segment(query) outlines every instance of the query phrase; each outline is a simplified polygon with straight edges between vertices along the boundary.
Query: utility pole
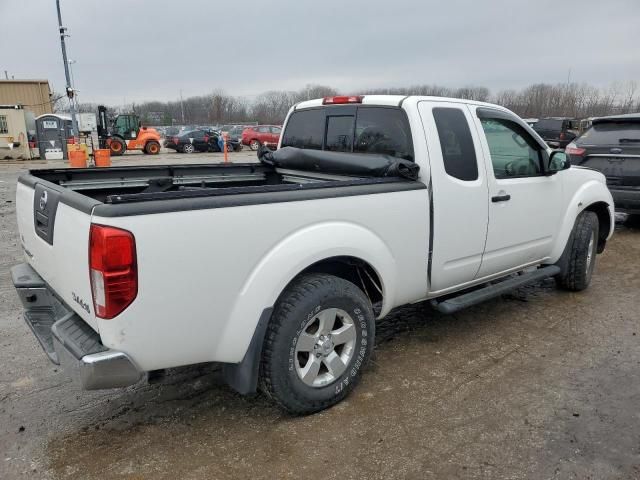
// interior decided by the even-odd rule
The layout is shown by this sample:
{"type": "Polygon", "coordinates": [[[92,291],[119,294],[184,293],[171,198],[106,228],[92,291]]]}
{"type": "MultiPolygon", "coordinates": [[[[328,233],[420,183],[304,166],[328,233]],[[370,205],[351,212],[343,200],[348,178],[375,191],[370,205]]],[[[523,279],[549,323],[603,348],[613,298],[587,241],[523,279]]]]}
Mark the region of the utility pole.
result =
{"type": "Polygon", "coordinates": [[[67,86],[66,87],[66,93],[69,101],[72,123],[73,134],[75,137],[79,133],[76,115],[76,111],[73,99],[75,95],[75,91],[71,85],[70,75],[65,43],[66,29],[62,24],[60,5],[60,0],[56,0],[59,29],[65,74],[67,86]]]}
{"type": "Polygon", "coordinates": [[[183,101],[182,90],[180,90],[181,111],[182,121],[182,125],[185,125],[185,120],[184,105],[183,101]]]}

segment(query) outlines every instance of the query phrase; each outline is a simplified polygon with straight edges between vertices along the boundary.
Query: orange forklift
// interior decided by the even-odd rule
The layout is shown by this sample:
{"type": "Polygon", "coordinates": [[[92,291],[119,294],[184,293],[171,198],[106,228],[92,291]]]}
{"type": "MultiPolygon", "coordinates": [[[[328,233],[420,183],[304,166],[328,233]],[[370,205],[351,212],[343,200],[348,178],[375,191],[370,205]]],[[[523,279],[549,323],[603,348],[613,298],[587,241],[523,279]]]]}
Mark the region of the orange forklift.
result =
{"type": "Polygon", "coordinates": [[[128,150],[140,150],[149,155],[157,155],[160,151],[160,134],[154,128],[143,127],[137,114],[133,113],[129,114],[121,114],[116,116],[111,123],[110,129],[106,106],[98,106],[98,126],[97,126],[99,142],[101,148],[109,148],[112,156],[121,156],[128,150]]]}

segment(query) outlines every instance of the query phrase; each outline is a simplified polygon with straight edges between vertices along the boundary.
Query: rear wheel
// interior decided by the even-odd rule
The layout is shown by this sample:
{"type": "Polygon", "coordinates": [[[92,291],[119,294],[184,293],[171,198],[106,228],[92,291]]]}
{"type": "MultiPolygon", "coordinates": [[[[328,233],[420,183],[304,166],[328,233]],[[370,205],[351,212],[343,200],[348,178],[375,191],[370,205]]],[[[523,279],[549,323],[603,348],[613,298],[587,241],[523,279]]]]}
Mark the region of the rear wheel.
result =
{"type": "Polygon", "coordinates": [[[571,291],[580,291],[586,289],[590,283],[595,266],[596,260],[599,229],[599,224],[597,215],[593,212],[589,211],[584,211],[578,216],[568,243],[559,263],[562,270],[560,274],[555,278],[560,287],[571,291]]]}
{"type": "Polygon", "coordinates": [[[187,143],[182,147],[182,151],[183,153],[187,153],[189,154],[194,153],[195,149],[196,148],[192,145],[194,144],[187,143]]]}
{"type": "Polygon", "coordinates": [[[154,141],[148,141],[145,146],[144,151],[144,153],[152,155],[156,155],[159,154],[160,150],[160,145],[158,142],[154,141]]]}
{"type": "Polygon", "coordinates": [[[257,140],[252,140],[249,144],[251,150],[253,151],[257,151],[259,148],[261,144],[259,140],[255,139],[257,140]]]}
{"type": "Polygon", "coordinates": [[[110,143],[109,146],[110,150],[110,154],[113,156],[122,156],[126,149],[126,146],[123,140],[117,138],[113,138],[110,143]]]}
{"type": "Polygon", "coordinates": [[[374,316],[370,302],[362,291],[355,285],[343,279],[325,274],[309,274],[299,278],[286,289],[276,306],[266,335],[260,369],[261,389],[279,406],[292,414],[306,414],[316,412],[334,405],[346,397],[359,381],[362,369],[370,357],[374,343],[374,316]]]}

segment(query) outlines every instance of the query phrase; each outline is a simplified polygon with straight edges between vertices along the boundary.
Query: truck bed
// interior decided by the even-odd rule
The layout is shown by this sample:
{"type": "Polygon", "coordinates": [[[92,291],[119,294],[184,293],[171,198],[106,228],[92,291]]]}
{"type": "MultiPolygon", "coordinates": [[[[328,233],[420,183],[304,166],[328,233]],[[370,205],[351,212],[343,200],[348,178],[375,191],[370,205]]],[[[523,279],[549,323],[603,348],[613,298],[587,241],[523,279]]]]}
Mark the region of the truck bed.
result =
{"type": "Polygon", "coordinates": [[[351,194],[382,193],[394,185],[391,190],[404,189],[400,184],[415,183],[399,177],[363,177],[284,169],[257,163],[243,164],[140,166],[74,169],[50,169],[34,170],[20,178],[20,182],[33,187],[38,183],[61,194],[60,201],[86,212],[106,216],[118,216],[130,214],[155,213],[159,211],[196,209],[252,203],[271,203],[281,201],[303,200],[328,196],[347,196],[351,194]],[[214,205],[210,202],[221,197],[225,197],[214,205]],[[149,203],[161,203],[152,208],[149,203]],[[141,209],[134,207],[144,205],[141,209]]]}

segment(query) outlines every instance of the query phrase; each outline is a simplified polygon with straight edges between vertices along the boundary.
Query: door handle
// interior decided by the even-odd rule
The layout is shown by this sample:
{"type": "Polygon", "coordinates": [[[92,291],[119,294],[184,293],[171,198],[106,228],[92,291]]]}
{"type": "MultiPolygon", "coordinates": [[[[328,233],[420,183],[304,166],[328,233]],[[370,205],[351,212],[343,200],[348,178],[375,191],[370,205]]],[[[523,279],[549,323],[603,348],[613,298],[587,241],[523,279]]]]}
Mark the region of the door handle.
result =
{"type": "Polygon", "coordinates": [[[505,194],[501,195],[493,196],[491,200],[492,200],[493,203],[508,201],[510,200],[511,196],[508,194],[505,194]]]}

